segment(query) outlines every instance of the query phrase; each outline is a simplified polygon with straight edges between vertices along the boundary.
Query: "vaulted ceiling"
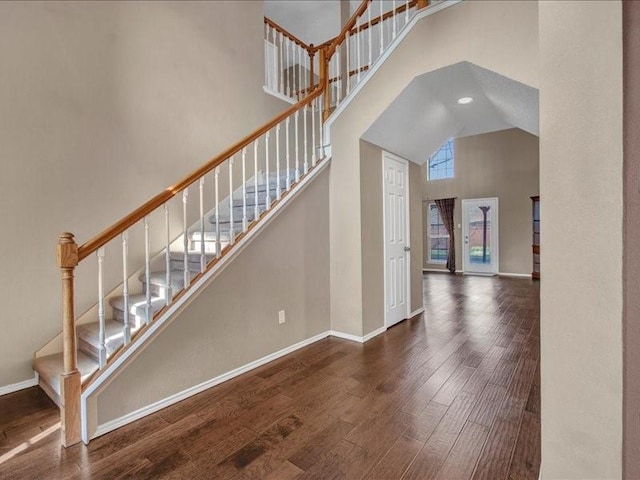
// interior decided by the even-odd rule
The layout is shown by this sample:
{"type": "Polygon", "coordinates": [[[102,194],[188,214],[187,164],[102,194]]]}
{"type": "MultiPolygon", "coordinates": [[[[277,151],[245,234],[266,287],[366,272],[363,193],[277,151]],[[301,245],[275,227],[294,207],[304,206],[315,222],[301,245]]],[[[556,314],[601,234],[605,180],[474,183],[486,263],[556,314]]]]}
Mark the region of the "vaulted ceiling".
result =
{"type": "Polygon", "coordinates": [[[462,62],[417,76],[388,107],[363,135],[363,139],[422,165],[448,138],[474,135],[511,128],[519,128],[537,136],[539,132],[538,119],[538,90],[468,62],[462,62]],[[471,96],[475,101],[466,105],[457,104],[457,99],[471,96]]]}

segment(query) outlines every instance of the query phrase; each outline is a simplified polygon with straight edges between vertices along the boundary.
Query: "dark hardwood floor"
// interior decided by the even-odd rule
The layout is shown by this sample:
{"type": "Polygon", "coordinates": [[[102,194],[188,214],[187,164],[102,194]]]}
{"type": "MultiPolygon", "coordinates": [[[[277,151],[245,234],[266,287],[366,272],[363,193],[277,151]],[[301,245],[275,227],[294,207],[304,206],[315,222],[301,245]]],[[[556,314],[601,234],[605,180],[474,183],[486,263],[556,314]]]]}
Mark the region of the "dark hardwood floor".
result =
{"type": "Polygon", "coordinates": [[[425,315],[403,322],[363,345],[331,337],[95,440],[88,446],[78,445],[66,450],[59,445],[58,410],[37,387],[0,397],[0,479],[33,479],[86,478],[282,480],[297,479],[538,479],[540,455],[539,287],[529,280],[427,274],[424,280],[425,315]]]}

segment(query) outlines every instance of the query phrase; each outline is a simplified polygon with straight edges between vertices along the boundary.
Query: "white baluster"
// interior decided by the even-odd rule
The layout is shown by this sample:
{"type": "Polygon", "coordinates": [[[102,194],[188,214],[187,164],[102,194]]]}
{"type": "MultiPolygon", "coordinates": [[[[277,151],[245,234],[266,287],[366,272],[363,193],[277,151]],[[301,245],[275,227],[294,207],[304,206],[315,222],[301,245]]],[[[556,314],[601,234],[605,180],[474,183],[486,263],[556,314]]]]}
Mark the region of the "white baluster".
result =
{"type": "Polygon", "coordinates": [[[299,117],[299,110],[297,110],[294,115],[295,123],[295,182],[298,182],[300,178],[299,157],[299,121],[298,123],[299,117]]]}
{"type": "MultiPolygon", "coordinates": [[[[246,232],[248,227],[247,208],[246,195],[247,197],[246,186],[246,147],[242,149],[242,203],[243,219],[242,217],[243,232],[246,232]]],[[[233,197],[230,202],[230,208],[233,209],[233,197]]]]}
{"type": "Polygon", "coordinates": [[[303,169],[305,176],[308,172],[309,167],[308,160],[308,144],[307,123],[308,109],[308,105],[305,105],[303,109],[303,120],[304,132],[303,136],[304,160],[304,164],[303,169]]]}
{"type": "Polygon", "coordinates": [[[264,27],[265,27],[264,38],[264,57],[265,61],[264,70],[264,85],[267,86],[269,85],[269,57],[268,34],[268,26],[265,22],[264,27]]]}
{"type": "Polygon", "coordinates": [[[392,0],[392,18],[393,24],[392,39],[394,39],[395,41],[397,30],[397,16],[395,11],[396,9],[396,0],[392,0]]]}
{"type": "Polygon", "coordinates": [[[234,157],[232,156],[229,160],[229,226],[229,241],[231,245],[235,243],[234,213],[233,204],[233,193],[234,195],[233,186],[233,171],[234,157]]]}
{"type": "Polygon", "coordinates": [[[409,19],[409,0],[405,0],[405,20],[404,24],[406,25],[408,23],[409,19]]]}
{"type": "Polygon", "coordinates": [[[347,96],[350,91],[351,81],[350,68],[351,70],[350,63],[350,31],[347,31],[346,38],[346,87],[347,85],[346,91],[347,96]]]}
{"type": "Polygon", "coordinates": [[[372,8],[368,8],[367,10],[368,14],[368,66],[370,67],[372,63],[372,33],[371,16],[371,12],[372,8]]]}
{"type": "Polygon", "coordinates": [[[205,229],[204,206],[204,176],[200,178],[199,186],[200,214],[200,220],[201,226],[200,230],[201,234],[200,250],[201,256],[201,272],[204,272],[206,267],[205,244],[205,229]]]}
{"type": "Polygon", "coordinates": [[[149,228],[148,217],[144,217],[143,221],[144,225],[145,251],[145,279],[146,283],[145,296],[146,303],[145,312],[145,320],[146,324],[150,323],[152,315],[151,306],[151,286],[150,279],[151,281],[150,262],[150,255],[149,232],[149,228]]]}
{"type": "MultiPolygon", "coordinates": [[[[320,151],[321,159],[325,159],[324,142],[324,130],[322,122],[322,114],[321,112],[322,108],[318,108],[319,121],[320,135],[320,140],[321,142],[320,147],[320,151]]],[[[324,93],[320,95],[319,99],[319,106],[323,106],[324,97],[324,93]]]]}
{"type": "Polygon", "coordinates": [[[167,306],[171,303],[172,298],[172,294],[170,278],[171,263],[170,262],[170,229],[169,214],[168,203],[164,204],[165,223],[166,237],[165,260],[165,277],[166,289],[165,302],[167,306]]]}
{"type": "Polygon", "coordinates": [[[219,167],[215,167],[214,174],[215,203],[215,235],[216,241],[215,245],[216,251],[216,258],[220,258],[221,254],[220,228],[219,213],[219,167]]]}
{"type": "Polygon", "coordinates": [[[265,202],[265,208],[267,211],[270,207],[271,202],[270,191],[270,182],[269,159],[269,145],[270,131],[267,131],[265,138],[265,173],[267,184],[267,188],[265,202]]]}
{"type": "Polygon", "coordinates": [[[383,2],[384,1],[380,0],[379,4],[380,6],[380,17],[379,15],[380,20],[378,24],[379,32],[379,44],[380,42],[379,54],[382,55],[384,47],[384,29],[383,8],[383,2]]]}
{"type": "Polygon", "coordinates": [[[357,28],[356,38],[357,50],[357,64],[356,68],[357,72],[357,79],[358,83],[360,82],[361,78],[361,67],[362,63],[361,52],[362,37],[361,32],[359,26],[357,28]]]}
{"type": "Polygon", "coordinates": [[[297,96],[298,100],[304,97],[304,94],[302,89],[303,87],[303,82],[302,59],[302,47],[298,46],[297,45],[298,53],[298,75],[297,96]]]}
{"type": "Polygon", "coordinates": [[[292,78],[291,95],[288,95],[292,98],[295,98],[296,94],[296,90],[298,86],[296,71],[296,47],[297,45],[293,42],[291,42],[291,72],[292,78]]]}
{"type": "Polygon", "coordinates": [[[122,232],[122,247],[123,269],[123,303],[124,307],[123,328],[124,345],[128,345],[131,340],[131,331],[129,319],[130,312],[129,305],[129,287],[128,264],[128,231],[122,232]]]}
{"type": "Polygon", "coordinates": [[[285,91],[284,82],[284,73],[283,52],[284,48],[283,39],[283,34],[284,33],[280,32],[280,40],[278,45],[279,57],[279,61],[278,72],[279,79],[280,93],[284,95],[285,91]]]}
{"type": "Polygon", "coordinates": [[[280,134],[281,124],[279,123],[276,127],[276,186],[277,184],[276,193],[276,197],[279,201],[281,197],[281,178],[280,171],[280,134]]]}
{"type": "Polygon", "coordinates": [[[254,221],[257,221],[259,216],[259,200],[258,179],[259,175],[258,174],[258,138],[253,142],[254,158],[254,221]]]}
{"type": "Polygon", "coordinates": [[[103,267],[105,252],[104,246],[97,250],[98,266],[98,313],[99,325],[98,352],[99,368],[102,369],[106,364],[106,336],[105,332],[106,328],[105,319],[104,298],[103,275],[103,267]]]}
{"type": "Polygon", "coordinates": [[[340,57],[340,51],[341,47],[337,47],[339,48],[336,50],[337,64],[337,97],[336,108],[340,104],[342,96],[342,75],[340,57]]]}
{"type": "Polygon", "coordinates": [[[290,146],[289,135],[290,117],[287,117],[285,125],[285,137],[286,159],[286,190],[288,191],[291,187],[290,164],[290,146]]]}
{"type": "Polygon", "coordinates": [[[316,155],[316,145],[315,138],[316,140],[315,129],[315,109],[316,99],[313,99],[311,105],[311,132],[312,136],[311,140],[312,146],[311,159],[311,163],[312,167],[315,167],[317,158],[316,155]]]}
{"type": "Polygon", "coordinates": [[[183,277],[184,289],[188,288],[190,279],[189,276],[189,264],[188,266],[189,258],[188,256],[189,252],[188,226],[187,221],[187,206],[189,191],[187,187],[183,192],[182,198],[183,208],[183,246],[184,250],[183,255],[183,277]]]}

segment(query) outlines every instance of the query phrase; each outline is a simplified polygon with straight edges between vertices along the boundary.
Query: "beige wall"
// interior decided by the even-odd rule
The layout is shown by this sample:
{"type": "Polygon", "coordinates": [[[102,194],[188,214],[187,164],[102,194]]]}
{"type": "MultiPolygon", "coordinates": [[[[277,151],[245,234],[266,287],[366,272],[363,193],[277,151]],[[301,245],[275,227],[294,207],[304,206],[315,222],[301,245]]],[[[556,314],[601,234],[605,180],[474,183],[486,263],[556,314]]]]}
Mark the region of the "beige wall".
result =
{"type": "MultiPolygon", "coordinates": [[[[367,239],[362,246],[362,284],[364,301],[362,306],[363,324],[363,336],[384,326],[384,244],[382,160],[382,148],[361,139],[360,144],[361,199],[362,237],[367,239]]],[[[409,161],[409,200],[411,260],[411,312],[415,311],[423,306],[422,285],[422,251],[421,178],[421,170],[419,165],[409,161]]]]}
{"type": "Polygon", "coordinates": [[[621,2],[617,1],[540,2],[540,170],[542,234],[541,328],[542,416],[542,479],[621,479],[622,451],[622,242],[622,37],[621,2]]]}
{"type": "MultiPolygon", "coordinates": [[[[456,269],[462,271],[462,229],[456,227],[462,224],[461,199],[498,197],[499,201],[499,272],[504,273],[530,274],[532,270],[532,225],[531,221],[532,209],[530,197],[539,193],[539,159],[538,138],[519,129],[511,129],[485,134],[455,139],[455,174],[453,179],[427,181],[426,164],[422,170],[421,177],[425,200],[456,197],[454,216],[455,223],[456,269]]],[[[425,228],[424,233],[424,267],[430,269],[446,269],[443,263],[428,263],[426,212],[428,203],[424,203],[425,228]]]]}
{"type": "Polygon", "coordinates": [[[185,310],[140,353],[97,397],[98,420],[100,424],[119,417],[320,333],[329,331],[329,252],[328,239],[329,219],[328,202],[330,169],[323,172],[267,226],[229,266],[187,306],[185,310]],[[278,310],[286,311],[286,324],[278,325],[278,310]]]}
{"type": "MultiPolygon", "coordinates": [[[[64,2],[0,2],[0,56],[2,63],[0,78],[0,156],[3,172],[0,178],[1,263],[6,274],[0,278],[4,329],[0,341],[0,387],[32,378],[32,354],[61,330],[58,273],[55,264],[55,246],[59,232],[74,231],[79,242],[85,241],[285,108],[286,103],[263,94],[263,2],[220,2],[64,2]]],[[[79,278],[77,296],[81,306],[95,302],[95,278],[79,278]]]]}
{"type": "Polygon", "coordinates": [[[484,1],[480,2],[462,2],[426,18],[420,21],[331,126],[331,141],[333,158],[331,184],[331,311],[332,329],[361,336],[363,321],[362,305],[373,299],[363,297],[362,237],[363,231],[361,214],[360,169],[360,137],[415,76],[462,61],[468,61],[530,86],[538,87],[538,41],[537,2],[521,1],[516,2],[484,1]],[[425,48],[426,41],[431,48],[425,48]]]}

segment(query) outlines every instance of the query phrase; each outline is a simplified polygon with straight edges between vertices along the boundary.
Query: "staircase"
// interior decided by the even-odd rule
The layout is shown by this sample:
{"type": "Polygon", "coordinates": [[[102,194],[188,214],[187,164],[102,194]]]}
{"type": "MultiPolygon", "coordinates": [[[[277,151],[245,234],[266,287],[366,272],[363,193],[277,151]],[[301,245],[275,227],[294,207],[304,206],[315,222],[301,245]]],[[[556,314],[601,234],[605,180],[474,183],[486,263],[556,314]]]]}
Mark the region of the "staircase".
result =
{"type": "Polygon", "coordinates": [[[327,164],[324,124],[335,109],[347,104],[384,56],[389,47],[401,40],[400,33],[420,9],[428,6],[428,0],[406,0],[387,12],[382,12],[383,2],[363,1],[337,37],[319,46],[307,45],[271,21],[265,21],[265,48],[270,52],[265,67],[265,89],[295,104],[262,127],[253,132],[82,245],[78,245],[71,233],[61,233],[56,252],[62,280],[62,333],[37,353],[34,365],[41,387],[60,406],[62,445],[67,446],[92,438],[87,426],[91,421],[86,417],[88,398],[153,339],[155,334],[228,262],[327,164]],[[77,265],[97,258],[97,304],[82,315],[75,316],[74,277],[77,265]],[[121,284],[104,276],[104,265],[115,257],[122,266],[121,284]],[[171,231],[175,231],[176,202],[182,196],[180,235],[171,238],[171,231]],[[153,246],[150,231],[165,231],[163,247],[153,246]],[[131,272],[129,262],[143,257],[144,265],[131,272]],[[187,226],[199,206],[198,221],[187,226]],[[214,198],[213,207],[208,213],[203,209],[214,198]],[[189,190],[200,192],[194,196],[189,197],[189,190]]]}
{"type": "MultiPolygon", "coordinates": [[[[288,170],[277,175],[273,172],[268,175],[268,181],[263,178],[256,183],[252,178],[234,192],[231,198],[227,197],[219,204],[217,217],[215,209],[208,213],[203,237],[199,221],[189,229],[187,250],[180,238],[173,242],[169,251],[169,276],[166,269],[151,271],[148,279],[144,272],[137,277],[143,292],[149,292],[149,300],[146,293],[126,296],[120,295],[111,297],[108,302],[113,315],[104,322],[104,342],[106,361],[124,345],[125,306],[128,302],[130,332],[133,337],[160,310],[170,303],[172,292],[179,292],[185,288],[185,278],[189,282],[202,271],[203,253],[205,265],[217,257],[219,242],[220,252],[230,245],[231,240],[247,230],[250,224],[258,221],[269,205],[283,193],[282,186],[286,186],[288,179],[295,178],[295,170],[288,170]],[[216,234],[216,223],[218,227],[219,239],[216,234]]],[[[83,385],[100,369],[100,355],[101,349],[100,320],[77,325],[77,361],[83,385]]],[[[34,369],[39,375],[39,385],[60,407],[60,377],[63,372],[63,352],[40,357],[35,360],[34,369]]],[[[167,255],[165,250],[159,256],[167,255]]]]}

